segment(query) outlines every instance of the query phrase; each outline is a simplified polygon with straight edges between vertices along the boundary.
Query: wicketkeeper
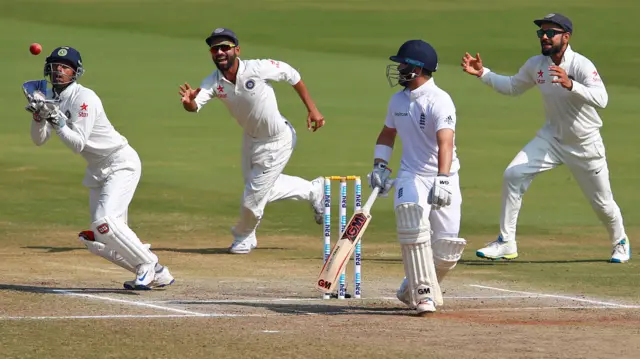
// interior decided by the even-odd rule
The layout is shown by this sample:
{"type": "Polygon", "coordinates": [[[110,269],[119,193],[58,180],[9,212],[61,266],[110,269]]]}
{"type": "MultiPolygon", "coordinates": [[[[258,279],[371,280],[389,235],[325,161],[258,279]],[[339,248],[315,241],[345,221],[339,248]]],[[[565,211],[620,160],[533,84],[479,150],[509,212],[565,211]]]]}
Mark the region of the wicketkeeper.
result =
{"type": "Polygon", "coordinates": [[[91,230],[81,232],[79,238],[89,251],[135,274],[135,279],[124,283],[126,289],[148,289],[172,284],[174,280],[167,267],[160,265],[157,257],[150,249],[149,244],[143,244],[127,224],[128,207],[133,197],[141,175],[141,162],[136,151],[128,144],[128,140],[115,129],[108,119],[100,99],[95,92],[76,82],[85,73],[80,53],[72,47],[64,46],[55,49],[46,59],[44,69],[45,80],[30,81],[23,84],[23,90],[29,102],[26,108],[34,116],[31,125],[31,138],[37,146],[44,145],[54,132],[60,140],[75,153],[81,155],[87,163],[83,185],[89,188],[89,198],[91,221],[91,230]],[[53,88],[47,88],[47,77],[53,88]]]}

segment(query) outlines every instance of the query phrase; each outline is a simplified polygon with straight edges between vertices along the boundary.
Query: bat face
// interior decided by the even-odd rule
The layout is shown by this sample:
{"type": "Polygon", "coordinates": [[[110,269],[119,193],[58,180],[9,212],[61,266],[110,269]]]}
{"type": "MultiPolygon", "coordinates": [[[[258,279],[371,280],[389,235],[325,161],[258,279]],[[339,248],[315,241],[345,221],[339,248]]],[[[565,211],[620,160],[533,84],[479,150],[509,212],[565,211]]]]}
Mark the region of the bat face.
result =
{"type": "Polygon", "coordinates": [[[316,285],[318,289],[324,292],[328,292],[332,291],[337,278],[348,261],[353,252],[358,241],[363,235],[371,218],[371,214],[359,212],[354,214],[341,237],[334,246],[330,255],[322,269],[316,285]]]}
{"type": "Polygon", "coordinates": [[[355,213],[350,222],[346,228],[341,238],[341,239],[345,240],[349,240],[352,244],[358,237],[358,236],[367,223],[370,217],[362,213],[355,213]]]}

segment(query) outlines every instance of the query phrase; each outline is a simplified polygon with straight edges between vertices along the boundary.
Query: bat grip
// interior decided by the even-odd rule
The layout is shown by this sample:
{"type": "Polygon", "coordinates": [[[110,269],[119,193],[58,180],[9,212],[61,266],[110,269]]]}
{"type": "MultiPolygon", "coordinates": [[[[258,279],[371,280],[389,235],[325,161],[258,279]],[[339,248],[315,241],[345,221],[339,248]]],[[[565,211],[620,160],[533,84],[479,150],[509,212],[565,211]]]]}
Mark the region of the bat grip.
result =
{"type": "Polygon", "coordinates": [[[380,187],[377,187],[373,189],[367,201],[363,207],[363,209],[362,207],[363,212],[369,212],[374,203],[377,198],[378,194],[380,190],[380,187]]]}

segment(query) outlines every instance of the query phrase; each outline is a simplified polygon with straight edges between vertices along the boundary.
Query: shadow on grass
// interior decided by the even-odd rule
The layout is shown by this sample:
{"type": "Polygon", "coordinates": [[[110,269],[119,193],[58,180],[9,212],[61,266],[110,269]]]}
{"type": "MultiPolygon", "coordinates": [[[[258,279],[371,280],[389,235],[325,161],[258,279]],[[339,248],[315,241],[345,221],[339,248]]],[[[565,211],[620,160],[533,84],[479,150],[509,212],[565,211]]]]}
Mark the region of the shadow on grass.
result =
{"type": "MultiPolygon", "coordinates": [[[[359,300],[354,300],[358,303],[349,303],[349,300],[345,301],[340,300],[340,305],[334,305],[317,302],[319,304],[301,303],[292,303],[290,302],[282,303],[235,300],[223,301],[214,301],[208,302],[184,300],[173,300],[162,303],[173,305],[210,305],[218,307],[223,306],[238,306],[242,307],[264,309],[276,313],[286,315],[388,315],[414,315],[414,311],[400,305],[397,306],[381,307],[367,306],[362,304],[359,300]]],[[[235,311],[234,309],[229,309],[229,313],[235,311]]]]}
{"type": "Polygon", "coordinates": [[[0,290],[14,291],[31,293],[50,294],[69,294],[64,292],[83,293],[112,293],[130,295],[139,295],[138,291],[110,288],[96,288],[74,287],[60,287],[44,286],[24,285],[4,284],[0,284],[0,290]]]}
{"type": "MultiPolygon", "coordinates": [[[[156,252],[160,252],[164,251],[169,252],[201,254],[228,254],[228,248],[174,248],[160,247],[156,248],[152,247],[152,251],[156,252]]],[[[26,246],[20,248],[31,249],[36,249],[43,250],[47,253],[55,253],[68,252],[78,250],[87,250],[82,247],[64,247],[42,246],[26,246]]],[[[270,250],[286,251],[295,250],[291,248],[273,247],[259,247],[252,250],[253,251],[272,251],[270,250]]]]}
{"type": "MultiPolygon", "coordinates": [[[[477,260],[460,260],[458,264],[473,266],[482,266],[505,265],[534,264],[555,264],[578,263],[608,263],[610,259],[581,259],[559,260],[518,260],[520,259],[512,260],[497,260],[479,259],[477,260]]],[[[389,258],[371,259],[363,258],[362,261],[365,262],[397,263],[402,263],[402,258],[389,258]]]]}

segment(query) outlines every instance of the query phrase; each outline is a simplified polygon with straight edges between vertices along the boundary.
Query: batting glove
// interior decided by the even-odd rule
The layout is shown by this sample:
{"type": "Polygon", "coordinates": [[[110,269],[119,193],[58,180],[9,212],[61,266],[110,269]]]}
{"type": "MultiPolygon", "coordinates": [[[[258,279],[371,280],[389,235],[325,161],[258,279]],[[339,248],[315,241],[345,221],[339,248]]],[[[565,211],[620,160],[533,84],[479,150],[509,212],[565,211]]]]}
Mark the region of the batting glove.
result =
{"type": "Polygon", "coordinates": [[[385,196],[393,185],[393,181],[389,177],[392,171],[388,168],[384,162],[375,163],[372,172],[367,175],[369,186],[371,189],[379,187],[380,189],[379,195],[385,196]]]}
{"type": "Polygon", "coordinates": [[[448,176],[442,174],[437,176],[434,183],[428,196],[427,202],[435,209],[440,209],[441,207],[445,207],[451,204],[453,191],[452,187],[451,182],[448,176]]]}

